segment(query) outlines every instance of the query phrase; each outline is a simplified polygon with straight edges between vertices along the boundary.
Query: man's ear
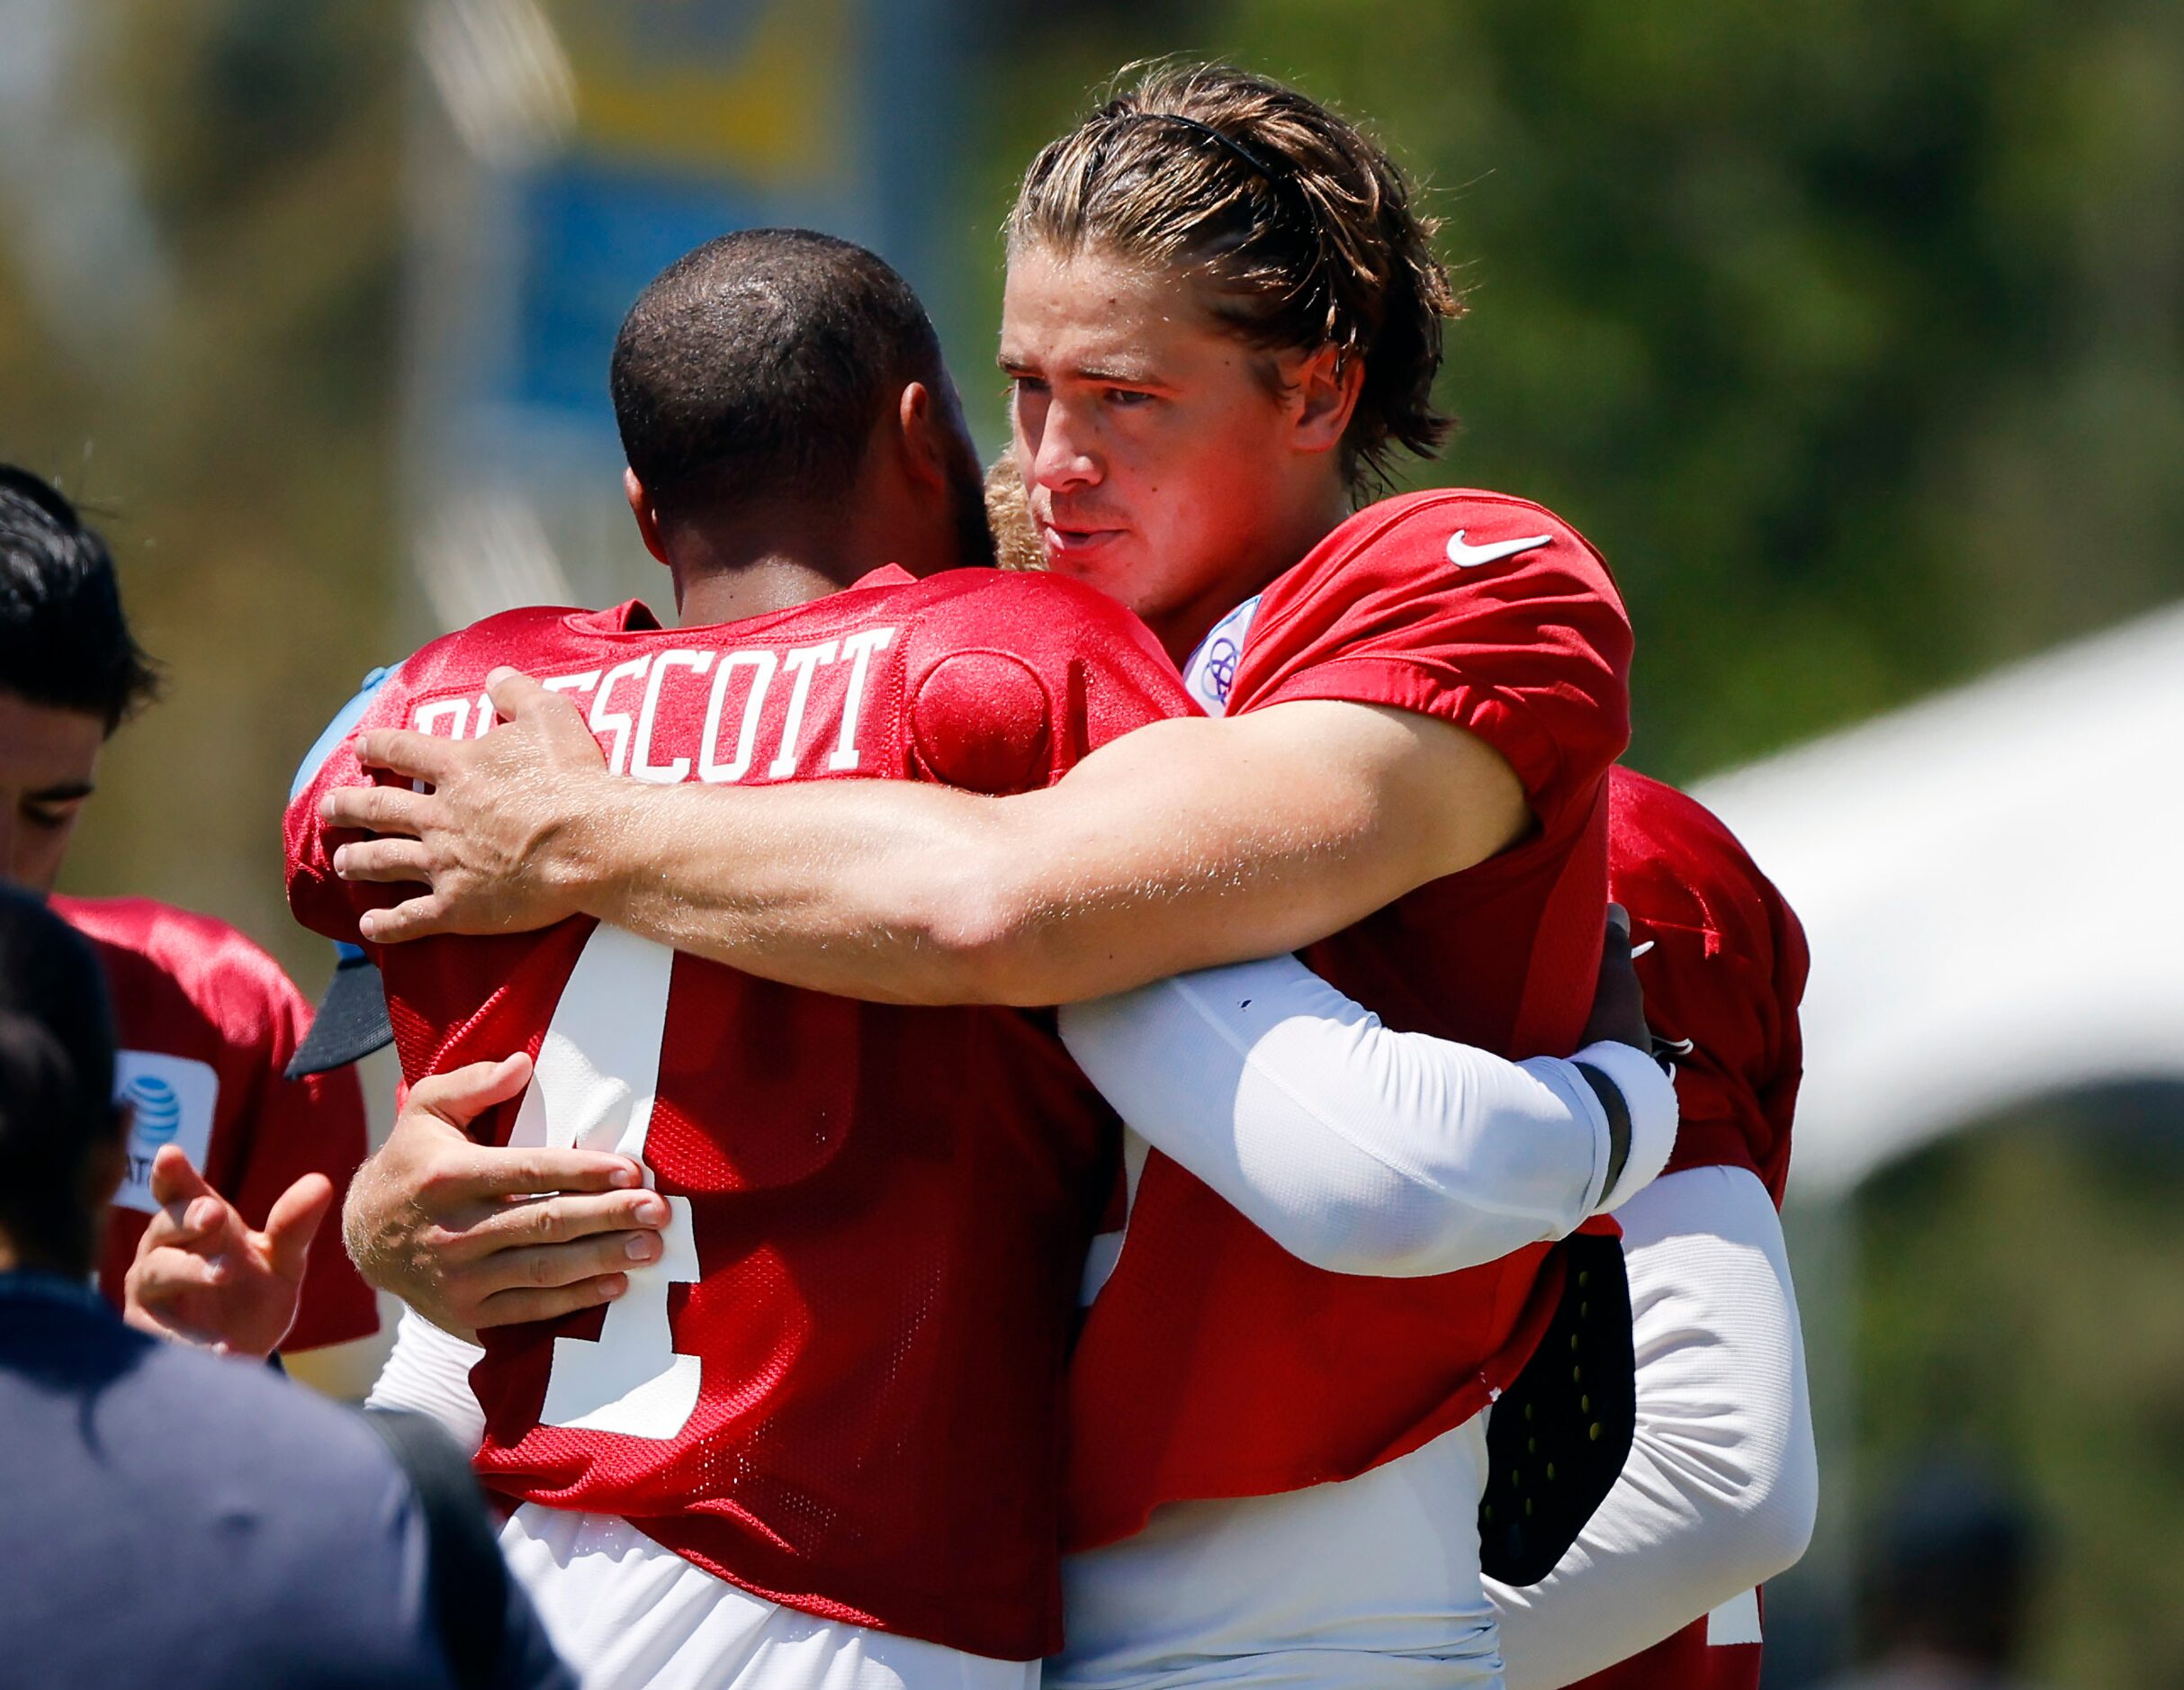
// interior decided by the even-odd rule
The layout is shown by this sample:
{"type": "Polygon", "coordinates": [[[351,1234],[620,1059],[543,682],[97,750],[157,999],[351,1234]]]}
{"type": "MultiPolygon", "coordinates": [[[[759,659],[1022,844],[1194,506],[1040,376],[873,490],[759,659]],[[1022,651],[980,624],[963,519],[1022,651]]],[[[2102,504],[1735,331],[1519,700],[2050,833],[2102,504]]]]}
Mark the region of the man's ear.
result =
{"type": "Polygon", "coordinates": [[[1298,451],[1314,453],[1333,450],[1342,445],[1362,391],[1364,370],[1362,357],[1329,344],[1303,357],[1286,372],[1293,416],[1293,445],[1298,451]]]}
{"type": "Polygon", "coordinates": [[[624,485],[625,497],[646,549],[660,563],[668,564],[669,558],[661,535],[660,522],[648,492],[633,468],[625,468],[624,485]]]}
{"type": "Polygon", "coordinates": [[[897,424],[908,474],[930,490],[945,491],[949,486],[948,461],[943,436],[944,408],[926,384],[913,381],[903,387],[898,400],[897,424]]]}

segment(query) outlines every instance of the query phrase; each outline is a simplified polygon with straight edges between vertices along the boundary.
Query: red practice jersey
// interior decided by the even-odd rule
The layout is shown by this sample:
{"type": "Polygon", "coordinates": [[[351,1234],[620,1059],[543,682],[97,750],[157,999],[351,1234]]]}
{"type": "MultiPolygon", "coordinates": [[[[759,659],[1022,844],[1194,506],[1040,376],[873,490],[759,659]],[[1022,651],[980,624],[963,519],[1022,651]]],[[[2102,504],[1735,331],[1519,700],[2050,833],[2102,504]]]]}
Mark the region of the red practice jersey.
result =
{"type": "Polygon", "coordinates": [[[1810,965],[1799,919],[1722,823],[1692,797],[1648,777],[1618,767],[1611,782],[1611,893],[1629,911],[1648,1020],[1658,1037],[1675,1044],[1680,1129],[1668,1172],[1705,1165],[1740,1165],[1757,1173],[1779,1208],[1789,1165],[1792,1119],[1802,1070],[1799,1012],[1810,965]]]}
{"type": "MultiPolygon", "coordinates": [[[[1627,742],[1630,629],[1609,571],[1584,539],[1541,507],[1492,493],[1439,491],[1391,499],[1362,511],[1210,634],[1189,669],[1195,695],[1234,714],[1306,699],[1347,700],[1412,710],[1469,730],[1505,757],[1522,780],[1538,826],[1525,841],[1470,870],[1430,884],[1304,953],[1312,967],[1392,1024],[1520,1056],[1574,1049],[1594,997],[1607,900],[1605,773],[1627,742]]],[[[1539,1245],[1484,1267],[1428,1280],[1356,1278],[1324,1272],[1290,1256],[1193,1176],[1155,1152],[1139,1177],[1115,1267],[1092,1305],[1072,1375],[1073,1418],[1084,1432],[1073,1459],[1072,1542],[1090,1546],[1129,1535],[1164,1501],[1272,1494],[1349,1478],[1415,1449],[1473,1416],[1520,1370],[1551,1313],[1559,1282],[1539,1245]]]]}
{"type": "MultiPolygon", "coordinates": [[[[1790,1157],[1792,1116],[1802,1068],[1799,1013],[1809,964],[1803,933],[1793,911],[1724,825],[1693,797],[1620,766],[1611,776],[1610,890],[1629,911],[1648,1020],[1658,1037],[1676,1046],[1679,1137],[1668,1171],[1721,1164],[1751,1170],[1780,1206],[1790,1157]]],[[[1585,1690],[1757,1690],[1762,1656],[1758,1593],[1750,1593],[1619,1665],[1582,1681],[1585,1690]]]]}
{"type": "MultiPolygon", "coordinates": [[[[538,1078],[491,1126],[499,1140],[616,1147],[641,1157],[673,1210],[663,1258],[607,1308],[491,1333],[472,1380],[488,1421],[480,1471],[508,1497],[624,1516],[690,1561],[764,1596],[829,1618],[903,1632],[985,1656],[1027,1659],[1057,1647],[1062,1380],[1086,1244],[1113,1182],[1119,1128],[1059,1047],[1046,1012],[874,1005],[777,985],[581,919],[533,935],[434,939],[379,953],[405,1074],[417,1076],[522,1048],[538,1056],[538,1078]]],[[[1189,707],[1173,670],[1139,623],[1101,595],[1055,578],[966,570],[917,581],[892,568],[811,605],[727,625],[662,630],[643,609],[510,612],[428,646],[387,682],[363,721],[462,736],[490,727],[481,682],[496,664],[518,664],[581,706],[614,771],[647,782],[739,784],[850,778],[926,779],[1000,794],[1043,787],[1105,740],[1189,707]]],[[[289,812],[291,898],[307,925],[347,939],[371,892],[334,879],[316,805],[326,787],[365,778],[346,746],[289,812]]]]}
{"type": "MultiPolygon", "coordinates": [[[[341,1193],[367,1152],[367,1133],[361,1091],[353,1067],[290,1082],[283,1072],[310,1025],[310,1008],[274,961],[242,934],[222,922],[143,898],[85,899],[55,895],[50,907],[92,942],[103,963],[113,1004],[119,1045],[117,1083],[134,1109],[126,1176],[114,1199],[100,1271],[100,1288],[119,1307],[124,1277],[155,1204],[148,1185],[150,1162],[163,1145],[175,1143],[254,1226],[262,1226],[273,1203],[298,1177],[323,1172],[341,1193]]],[[[375,1299],[330,1233],[314,1244],[294,1325],[283,1348],[298,1351],[369,1335],[378,1328],[375,1299]]]]}

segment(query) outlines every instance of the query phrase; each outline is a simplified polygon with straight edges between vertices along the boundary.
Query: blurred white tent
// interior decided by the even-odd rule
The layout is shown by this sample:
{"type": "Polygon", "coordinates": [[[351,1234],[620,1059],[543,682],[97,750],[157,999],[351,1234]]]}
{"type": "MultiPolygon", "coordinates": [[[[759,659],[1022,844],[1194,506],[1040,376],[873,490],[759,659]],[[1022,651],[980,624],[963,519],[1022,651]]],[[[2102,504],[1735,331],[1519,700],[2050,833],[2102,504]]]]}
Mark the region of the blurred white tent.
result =
{"type": "Polygon", "coordinates": [[[2179,606],[1700,787],[1697,794],[1730,825],[1804,920],[1814,961],[1803,1020],[1808,1069],[1798,1112],[1792,1194],[1802,1200],[1838,1198],[1881,1165],[2021,1100],[2112,1081],[2184,1075],[2184,606],[2179,606]]]}

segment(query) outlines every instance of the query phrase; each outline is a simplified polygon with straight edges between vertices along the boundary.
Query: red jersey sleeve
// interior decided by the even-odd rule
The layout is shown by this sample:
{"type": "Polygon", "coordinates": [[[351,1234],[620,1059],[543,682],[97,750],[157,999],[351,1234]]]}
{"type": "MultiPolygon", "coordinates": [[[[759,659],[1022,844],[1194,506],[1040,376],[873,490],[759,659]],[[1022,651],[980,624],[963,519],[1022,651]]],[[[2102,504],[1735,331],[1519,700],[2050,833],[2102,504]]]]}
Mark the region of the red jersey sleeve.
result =
{"type": "Polygon", "coordinates": [[[1694,798],[1620,767],[1611,778],[1611,894],[1629,910],[1649,1024],[1675,1051],[1680,1126],[1669,1171],[1708,1165],[1744,1166],[1757,1173],[1779,1205],[1788,1169],[1792,1120],[1802,1073],[1800,1011],[1809,964],[1804,934],[1794,912],[1725,826],[1694,798]]]}
{"type": "Polygon", "coordinates": [[[966,591],[935,605],[921,617],[904,654],[911,770],[914,777],[996,796],[1035,789],[1056,780],[1091,751],[1148,722],[1197,711],[1173,664],[1138,618],[1097,590],[1045,573],[965,572],[966,591]]]}
{"type": "Polygon", "coordinates": [[[1513,766],[1544,830],[1556,833],[1590,809],[1601,778],[1628,742],[1631,627],[1611,574],[1598,554],[1573,528],[1537,504],[1493,493],[1442,490],[1387,500],[1359,512],[1266,589],[1253,619],[1227,704],[1231,713],[1299,699],[1345,700],[1402,708],[1452,723],[1488,742],[1513,766]]]}

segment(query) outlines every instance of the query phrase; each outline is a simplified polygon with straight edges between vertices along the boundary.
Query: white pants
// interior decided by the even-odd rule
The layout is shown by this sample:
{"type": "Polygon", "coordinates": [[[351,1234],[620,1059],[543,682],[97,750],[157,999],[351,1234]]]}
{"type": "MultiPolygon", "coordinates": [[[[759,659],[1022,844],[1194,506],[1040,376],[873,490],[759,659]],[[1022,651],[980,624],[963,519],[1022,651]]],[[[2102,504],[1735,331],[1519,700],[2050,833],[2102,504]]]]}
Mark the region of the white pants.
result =
{"type": "Polygon", "coordinates": [[[554,1645],[587,1690],[1033,1690],[1038,1663],[999,1661],[913,1639],[830,1621],[759,1597],[713,1576],[651,1540],[623,1519],[525,1504],[509,1518],[499,1538],[509,1565],[532,1598],[554,1645]]]}

